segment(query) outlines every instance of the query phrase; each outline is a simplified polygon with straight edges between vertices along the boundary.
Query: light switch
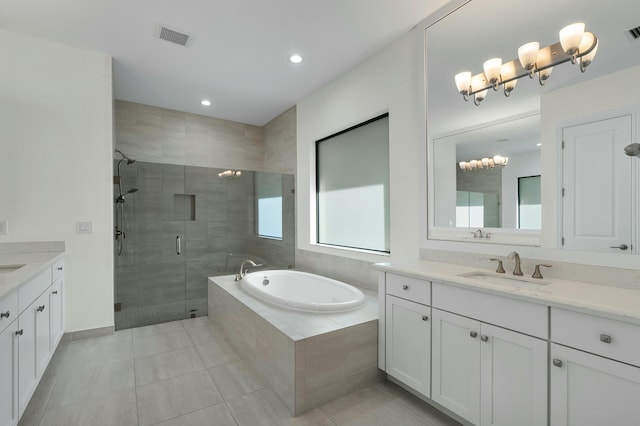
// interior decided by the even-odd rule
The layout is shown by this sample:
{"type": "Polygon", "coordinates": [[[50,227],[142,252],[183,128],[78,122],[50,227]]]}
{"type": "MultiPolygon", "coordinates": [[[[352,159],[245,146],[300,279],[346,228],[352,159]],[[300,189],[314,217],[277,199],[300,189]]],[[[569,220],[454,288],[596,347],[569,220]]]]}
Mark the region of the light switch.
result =
{"type": "Polygon", "coordinates": [[[93,222],[91,221],[78,221],[80,222],[76,222],[76,233],[79,234],[92,234],[93,232],[93,222]]]}
{"type": "Polygon", "coordinates": [[[0,223],[0,235],[8,235],[8,221],[6,220],[1,220],[0,223]]]}

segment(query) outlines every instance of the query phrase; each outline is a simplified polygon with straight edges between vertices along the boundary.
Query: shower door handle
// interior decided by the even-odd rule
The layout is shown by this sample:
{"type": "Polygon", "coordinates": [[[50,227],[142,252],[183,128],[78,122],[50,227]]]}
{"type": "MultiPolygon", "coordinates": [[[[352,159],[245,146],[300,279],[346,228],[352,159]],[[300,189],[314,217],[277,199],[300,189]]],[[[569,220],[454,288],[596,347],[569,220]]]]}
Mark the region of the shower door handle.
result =
{"type": "Polygon", "coordinates": [[[179,255],[181,254],[181,241],[180,236],[177,236],[176,239],[176,254],[179,255]]]}

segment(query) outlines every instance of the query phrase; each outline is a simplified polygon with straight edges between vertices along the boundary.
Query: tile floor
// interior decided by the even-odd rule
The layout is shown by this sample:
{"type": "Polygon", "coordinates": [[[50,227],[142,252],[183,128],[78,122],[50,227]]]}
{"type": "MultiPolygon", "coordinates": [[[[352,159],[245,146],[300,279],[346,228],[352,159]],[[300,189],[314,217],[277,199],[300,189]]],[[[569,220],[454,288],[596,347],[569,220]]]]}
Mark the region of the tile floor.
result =
{"type": "Polygon", "coordinates": [[[191,319],[119,331],[109,336],[61,343],[21,420],[20,425],[101,426],[115,425],[134,426],[161,425],[166,426],[209,425],[232,426],[280,425],[333,426],[347,425],[446,426],[458,424],[390,382],[379,383],[336,400],[296,418],[290,416],[284,404],[260,379],[249,370],[239,354],[232,348],[221,331],[209,322],[208,317],[191,319]]]}

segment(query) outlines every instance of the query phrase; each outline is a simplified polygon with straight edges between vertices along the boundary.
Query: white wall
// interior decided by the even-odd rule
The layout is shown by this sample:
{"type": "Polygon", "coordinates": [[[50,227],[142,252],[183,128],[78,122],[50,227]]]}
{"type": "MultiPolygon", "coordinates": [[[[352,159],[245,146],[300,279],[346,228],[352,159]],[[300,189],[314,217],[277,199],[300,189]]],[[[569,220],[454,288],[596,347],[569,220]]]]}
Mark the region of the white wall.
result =
{"type": "Polygon", "coordinates": [[[0,130],[2,151],[0,158],[0,219],[9,220],[9,235],[0,237],[0,242],[46,241],[65,240],[68,256],[66,270],[66,331],[76,331],[113,325],[112,179],[111,174],[112,142],[112,103],[111,58],[107,55],[66,46],[0,29],[0,49],[2,60],[0,86],[0,130]],[[76,235],[74,221],[94,221],[94,233],[90,235],[76,235]]]}
{"type": "Polygon", "coordinates": [[[419,174],[420,130],[422,120],[420,116],[418,64],[423,59],[418,49],[417,37],[414,30],[300,102],[297,106],[297,238],[298,249],[374,262],[386,261],[390,258],[385,256],[313,245],[315,238],[315,180],[315,141],[389,111],[390,177],[390,200],[391,258],[418,258],[419,252],[418,230],[419,226],[418,207],[420,179],[425,179],[419,174]]]}

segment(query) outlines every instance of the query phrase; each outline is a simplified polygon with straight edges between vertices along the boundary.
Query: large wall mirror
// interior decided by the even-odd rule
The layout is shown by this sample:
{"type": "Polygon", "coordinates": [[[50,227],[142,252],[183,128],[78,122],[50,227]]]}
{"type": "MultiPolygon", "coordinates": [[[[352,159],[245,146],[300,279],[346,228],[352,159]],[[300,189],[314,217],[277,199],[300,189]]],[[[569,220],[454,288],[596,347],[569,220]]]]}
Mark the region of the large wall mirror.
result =
{"type": "Polygon", "coordinates": [[[553,117],[546,116],[542,100],[545,95],[640,64],[640,39],[635,41],[629,31],[639,25],[636,0],[616,0],[610,7],[576,0],[543,0],[529,4],[515,4],[509,0],[471,0],[425,30],[427,110],[428,231],[428,239],[460,240],[531,245],[540,245],[541,236],[545,231],[544,209],[545,191],[560,185],[556,176],[545,177],[543,158],[557,160],[556,140],[544,139],[541,122],[551,122],[553,117]],[[456,87],[454,76],[463,71],[470,71],[472,75],[482,73],[485,60],[498,57],[505,63],[518,58],[518,48],[528,42],[537,41],[541,48],[558,43],[560,29],[573,22],[585,22],[586,30],[595,33],[599,41],[597,55],[584,73],[570,62],[553,67],[550,77],[542,86],[536,78],[521,78],[508,97],[504,95],[502,87],[497,91],[489,90],[484,100],[477,107],[471,98],[466,103],[456,87]],[[491,235],[489,239],[478,239],[478,228],[491,235]],[[497,164],[494,159],[508,158],[506,165],[497,164]],[[547,156],[541,155],[547,149],[547,156]]]}

